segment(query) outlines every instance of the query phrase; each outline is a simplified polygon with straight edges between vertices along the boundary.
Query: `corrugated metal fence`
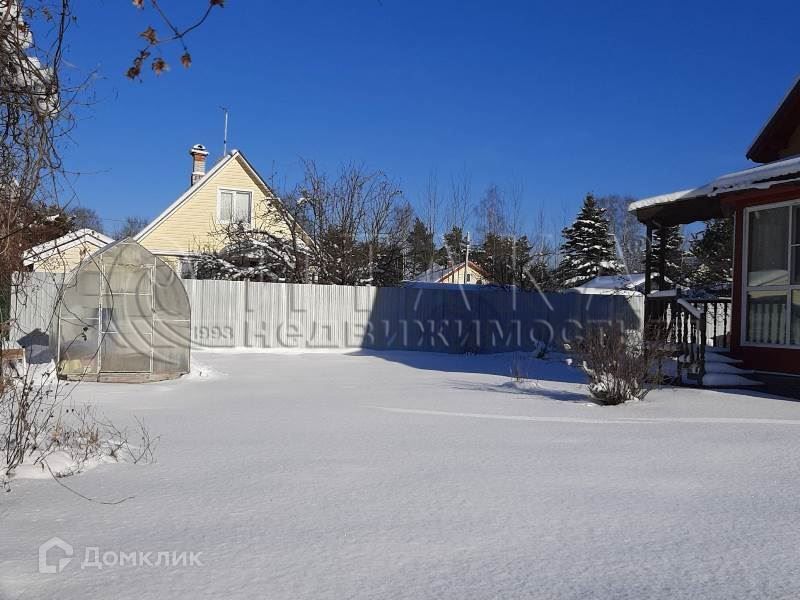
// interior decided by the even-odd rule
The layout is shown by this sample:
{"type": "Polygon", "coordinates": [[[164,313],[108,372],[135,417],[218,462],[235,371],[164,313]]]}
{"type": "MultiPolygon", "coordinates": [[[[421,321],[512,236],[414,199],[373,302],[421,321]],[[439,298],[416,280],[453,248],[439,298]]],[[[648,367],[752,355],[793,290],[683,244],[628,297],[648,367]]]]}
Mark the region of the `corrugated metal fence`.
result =
{"type": "MultiPolygon", "coordinates": [[[[350,348],[395,349],[449,352],[497,352],[532,349],[542,342],[558,345],[575,339],[585,328],[594,324],[618,324],[628,329],[641,329],[644,299],[638,297],[522,292],[486,286],[439,286],[386,288],[199,280],[186,280],[185,284],[192,308],[192,342],[196,347],[332,349],[350,348]]],[[[16,322],[15,339],[35,329],[49,330],[55,301],[58,296],[59,282],[47,274],[31,273],[12,304],[16,322]]]]}

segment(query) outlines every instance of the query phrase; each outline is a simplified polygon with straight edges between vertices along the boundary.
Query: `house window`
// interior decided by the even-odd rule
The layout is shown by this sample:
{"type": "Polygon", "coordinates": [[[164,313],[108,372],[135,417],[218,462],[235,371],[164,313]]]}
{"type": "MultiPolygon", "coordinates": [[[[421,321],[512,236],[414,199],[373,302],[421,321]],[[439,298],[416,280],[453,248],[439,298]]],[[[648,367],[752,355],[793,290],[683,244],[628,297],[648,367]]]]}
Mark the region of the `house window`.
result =
{"type": "Polygon", "coordinates": [[[221,223],[251,223],[252,201],[251,203],[252,196],[250,192],[244,191],[224,189],[220,189],[218,195],[218,221],[221,223]]]}
{"type": "Polygon", "coordinates": [[[746,290],[745,333],[745,342],[759,345],[800,346],[800,202],[761,209],[750,209],[746,212],[747,220],[746,290]]]}

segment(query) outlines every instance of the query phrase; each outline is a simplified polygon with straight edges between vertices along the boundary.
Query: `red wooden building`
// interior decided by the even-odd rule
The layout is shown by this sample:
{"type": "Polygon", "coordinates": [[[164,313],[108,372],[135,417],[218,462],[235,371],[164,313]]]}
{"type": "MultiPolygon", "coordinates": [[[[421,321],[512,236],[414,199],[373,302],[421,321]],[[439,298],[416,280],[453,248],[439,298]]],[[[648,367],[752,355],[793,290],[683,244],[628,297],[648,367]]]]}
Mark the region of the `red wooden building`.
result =
{"type": "MultiPolygon", "coordinates": [[[[632,203],[630,209],[648,229],[648,248],[654,230],[660,227],[695,222],[717,217],[733,216],[735,225],[734,252],[734,274],[730,302],[729,337],[729,354],[748,368],[768,373],[800,375],[800,78],[770,118],[745,155],[759,165],[750,169],[721,176],[698,188],[645,199],[632,203]]],[[[705,352],[705,338],[700,349],[700,332],[704,339],[708,328],[699,322],[709,318],[702,305],[684,301],[692,351],[705,352]],[[692,339],[691,326],[697,327],[692,339]]],[[[646,286],[650,316],[657,309],[659,298],[670,297],[668,292],[657,293],[664,282],[653,282],[648,274],[646,286]]],[[[672,299],[671,315],[684,309],[672,299]]],[[[672,325],[676,329],[686,328],[685,322],[672,325]]]]}

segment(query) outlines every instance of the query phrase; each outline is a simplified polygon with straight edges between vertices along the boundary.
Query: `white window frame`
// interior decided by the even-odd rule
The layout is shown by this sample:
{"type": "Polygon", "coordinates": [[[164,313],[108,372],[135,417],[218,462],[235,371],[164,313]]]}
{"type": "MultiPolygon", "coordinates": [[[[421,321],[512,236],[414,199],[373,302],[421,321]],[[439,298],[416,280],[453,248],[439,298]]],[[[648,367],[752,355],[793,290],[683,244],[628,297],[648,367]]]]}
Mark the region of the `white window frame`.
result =
{"type": "MultiPolygon", "coordinates": [[[[245,225],[252,226],[253,222],[253,191],[245,189],[227,188],[222,187],[217,189],[216,221],[221,224],[230,224],[235,222],[233,221],[221,219],[221,196],[223,192],[233,193],[231,194],[241,193],[248,194],[249,198],[249,213],[250,217],[248,222],[243,222],[245,225]]],[[[232,214],[234,208],[232,205],[232,214]]]]}
{"type": "Polygon", "coordinates": [[[800,283],[792,285],[792,253],[793,247],[798,246],[793,241],[795,211],[791,209],[796,206],[800,207],[800,198],[781,202],[745,207],[743,213],[743,237],[742,242],[740,298],[741,313],[740,318],[740,346],[745,347],[789,349],[800,350],[800,344],[791,344],[791,324],[792,292],[796,290],[800,291],[800,283]],[[787,265],[788,271],[788,281],[787,285],[769,286],[748,286],[749,264],[749,243],[750,213],[777,208],[790,207],[789,215],[789,234],[787,247],[788,259],[787,265]],[[747,340],[748,293],[754,291],[773,291],[786,293],[786,337],[787,343],[783,344],[751,342],[747,340]]]}

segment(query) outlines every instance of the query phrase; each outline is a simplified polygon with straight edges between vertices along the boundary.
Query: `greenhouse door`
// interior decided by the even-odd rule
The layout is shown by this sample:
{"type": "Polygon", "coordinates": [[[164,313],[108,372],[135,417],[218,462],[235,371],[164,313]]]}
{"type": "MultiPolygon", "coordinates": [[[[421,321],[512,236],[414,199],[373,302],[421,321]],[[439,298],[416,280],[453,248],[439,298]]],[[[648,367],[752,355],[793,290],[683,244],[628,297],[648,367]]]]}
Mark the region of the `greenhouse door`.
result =
{"type": "Polygon", "coordinates": [[[140,265],[122,265],[116,264],[112,272],[106,271],[106,276],[109,280],[111,292],[104,293],[101,300],[102,327],[101,334],[100,373],[138,373],[151,372],[153,321],[152,280],[152,267],[140,265]]]}

